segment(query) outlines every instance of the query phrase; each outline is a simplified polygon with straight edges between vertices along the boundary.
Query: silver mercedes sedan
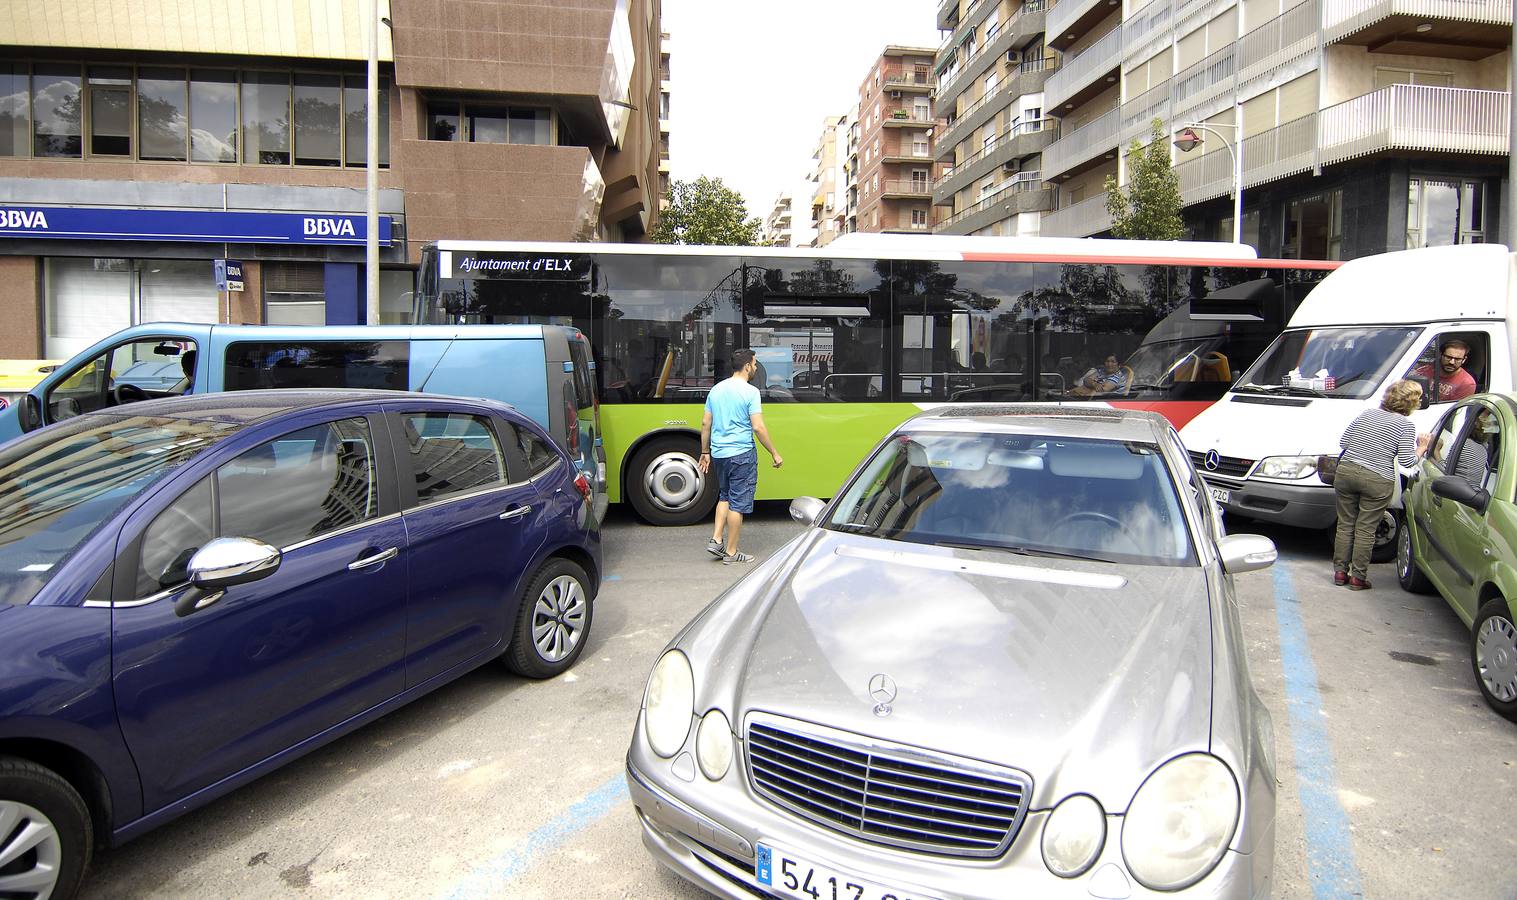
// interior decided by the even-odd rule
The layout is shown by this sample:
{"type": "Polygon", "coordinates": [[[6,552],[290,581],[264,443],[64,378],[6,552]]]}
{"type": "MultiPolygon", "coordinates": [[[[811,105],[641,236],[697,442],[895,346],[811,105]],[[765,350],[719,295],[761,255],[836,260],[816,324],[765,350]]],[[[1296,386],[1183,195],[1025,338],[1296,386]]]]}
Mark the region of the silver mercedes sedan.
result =
{"type": "Polygon", "coordinates": [[[934,898],[1264,897],[1271,893],[1276,785],[1272,725],[1250,682],[1231,575],[1270,566],[1277,553],[1266,537],[1226,534],[1173,428],[1158,415],[1105,408],[943,407],[907,420],[875,449],[832,502],[799,498],[790,509],[806,530],[705,609],[672,642],[653,668],[628,754],[627,776],[646,846],[658,861],[717,896],[807,900],[928,900],[934,898]]]}

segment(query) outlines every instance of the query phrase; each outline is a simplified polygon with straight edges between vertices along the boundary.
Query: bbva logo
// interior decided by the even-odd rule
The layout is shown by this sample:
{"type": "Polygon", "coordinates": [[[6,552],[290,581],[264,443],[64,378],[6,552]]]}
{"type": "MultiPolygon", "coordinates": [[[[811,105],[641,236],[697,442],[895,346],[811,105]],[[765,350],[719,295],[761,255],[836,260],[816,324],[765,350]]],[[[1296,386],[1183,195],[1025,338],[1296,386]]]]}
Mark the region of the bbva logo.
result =
{"type": "Polygon", "coordinates": [[[337,236],[356,237],[356,232],[353,222],[348,219],[317,217],[305,217],[303,221],[304,236],[337,236]]]}
{"type": "Polygon", "coordinates": [[[0,210],[0,228],[19,229],[48,229],[49,225],[42,210],[0,210]]]}

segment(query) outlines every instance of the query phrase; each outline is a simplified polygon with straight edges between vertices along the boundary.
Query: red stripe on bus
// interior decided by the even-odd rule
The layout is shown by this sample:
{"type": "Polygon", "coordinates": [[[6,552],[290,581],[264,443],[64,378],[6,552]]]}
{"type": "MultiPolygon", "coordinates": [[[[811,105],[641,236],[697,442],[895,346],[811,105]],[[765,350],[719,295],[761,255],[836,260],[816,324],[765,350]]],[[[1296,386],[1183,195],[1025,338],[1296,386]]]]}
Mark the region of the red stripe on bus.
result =
{"type": "Polygon", "coordinates": [[[1121,409],[1151,411],[1161,414],[1178,430],[1212,405],[1212,401],[1182,401],[1157,400],[1153,401],[1108,401],[1111,407],[1121,409]]]}
{"type": "Polygon", "coordinates": [[[1041,255],[1000,253],[966,252],[961,254],[964,261],[991,262],[1022,262],[1173,265],[1254,268],[1280,268],[1330,271],[1342,265],[1342,261],[1320,260],[1242,259],[1221,259],[1170,257],[1104,256],[1041,255]]]}

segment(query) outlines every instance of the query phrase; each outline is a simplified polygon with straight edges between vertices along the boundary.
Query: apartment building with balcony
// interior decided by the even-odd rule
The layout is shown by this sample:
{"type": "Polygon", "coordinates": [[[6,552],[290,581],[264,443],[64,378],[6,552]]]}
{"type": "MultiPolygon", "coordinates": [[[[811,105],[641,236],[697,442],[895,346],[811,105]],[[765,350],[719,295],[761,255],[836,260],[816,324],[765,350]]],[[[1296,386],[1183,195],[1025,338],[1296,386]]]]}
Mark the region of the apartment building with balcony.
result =
{"type": "MultiPolygon", "coordinates": [[[[1060,68],[1045,89],[1049,111],[1059,118],[1058,137],[1044,153],[1043,176],[1056,187],[1057,207],[1041,222],[1044,235],[1099,235],[1111,226],[1097,178],[1124,172],[1120,156],[1134,138],[1146,139],[1152,119],[1162,119],[1167,134],[1188,123],[1202,122],[1232,141],[1240,129],[1244,176],[1242,238],[1268,257],[1345,259],[1414,246],[1497,240],[1505,233],[1502,197],[1507,164],[1512,6],[1488,0],[1154,0],[1109,6],[1109,0],[1062,0],[1048,12],[1049,45],[1061,53],[1060,68]]],[[[1188,153],[1172,149],[1190,235],[1203,239],[1231,240],[1233,164],[1226,142],[1204,131],[1202,145],[1188,153]]]]}
{"type": "MultiPolygon", "coordinates": [[[[367,101],[365,4],[295,0],[133,0],[129,12],[116,0],[0,6],[0,230],[0,358],[62,358],[125,325],[157,320],[346,324],[363,321],[367,101]],[[226,256],[244,262],[242,291],[217,292],[212,261],[226,256]]],[[[660,0],[581,0],[573,9],[509,0],[485,3],[457,0],[382,1],[378,107],[382,321],[407,321],[420,248],[436,239],[639,240],[657,216],[660,0]]]]}
{"type": "Polygon", "coordinates": [[[937,84],[935,100],[940,124],[934,133],[935,153],[943,168],[932,186],[932,199],[938,210],[938,233],[1013,236],[1037,236],[1042,212],[1052,206],[1052,192],[1040,176],[1042,153],[1053,139],[1055,122],[1045,114],[1044,85],[1056,75],[1055,56],[1047,49],[1045,37],[1046,0],[947,0],[939,7],[938,24],[944,35],[934,63],[937,84]]]}
{"type": "Polygon", "coordinates": [[[665,32],[660,35],[659,88],[658,124],[659,128],[658,194],[660,211],[667,209],[669,202],[668,197],[672,183],[670,156],[671,59],[672,43],[669,33],[665,32]]]}
{"type": "Polygon", "coordinates": [[[844,154],[847,144],[851,115],[826,117],[813,157],[814,168],[812,179],[814,186],[811,202],[811,218],[816,234],[811,246],[823,247],[843,233],[846,225],[846,190],[848,179],[844,154]]]}
{"type": "Polygon", "coordinates": [[[853,218],[858,231],[884,233],[931,233],[933,215],[931,185],[934,172],[932,80],[934,49],[891,45],[874,61],[859,88],[859,129],[854,183],[857,211],[853,218]]]}

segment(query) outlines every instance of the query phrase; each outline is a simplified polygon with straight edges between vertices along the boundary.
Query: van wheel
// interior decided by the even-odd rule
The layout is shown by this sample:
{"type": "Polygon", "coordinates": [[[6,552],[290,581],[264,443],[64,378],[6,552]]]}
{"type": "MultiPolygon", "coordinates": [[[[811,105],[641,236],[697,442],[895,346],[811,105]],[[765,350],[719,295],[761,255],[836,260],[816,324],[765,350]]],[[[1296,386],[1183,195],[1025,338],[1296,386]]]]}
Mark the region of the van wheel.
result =
{"type": "Polygon", "coordinates": [[[1517,721],[1517,631],[1511,611],[1505,598],[1498,596],[1486,602],[1480,609],[1473,623],[1472,638],[1472,665],[1478,686],[1487,703],[1497,712],[1510,720],[1517,721]]]}
{"type": "Polygon", "coordinates": [[[640,517],[650,524],[665,526],[690,525],[709,517],[716,504],[717,489],[715,475],[702,473],[698,467],[698,444],[692,438],[670,437],[650,441],[637,451],[630,462],[626,482],[626,495],[640,517]]]}
{"type": "Polygon", "coordinates": [[[1411,527],[1403,523],[1397,542],[1396,564],[1398,581],[1403,590],[1413,593],[1425,594],[1432,593],[1433,586],[1416,562],[1413,553],[1411,527]]]}
{"type": "Polygon", "coordinates": [[[0,821],[6,824],[0,835],[0,858],[9,860],[0,867],[0,896],[65,900],[76,895],[92,853],[93,838],[87,806],[69,783],[49,769],[15,757],[0,757],[0,821]]]}
{"type": "Polygon", "coordinates": [[[1396,557],[1399,536],[1404,527],[1399,512],[1388,509],[1382,514],[1382,518],[1376,529],[1374,543],[1370,558],[1373,563],[1388,562],[1396,557]]]}
{"type": "Polygon", "coordinates": [[[590,631],[593,614],[593,594],[588,576],[580,566],[566,559],[552,558],[528,581],[520,601],[510,646],[504,657],[507,666],[516,673],[526,677],[542,679],[556,676],[572,667],[582,652],[590,631]]]}

